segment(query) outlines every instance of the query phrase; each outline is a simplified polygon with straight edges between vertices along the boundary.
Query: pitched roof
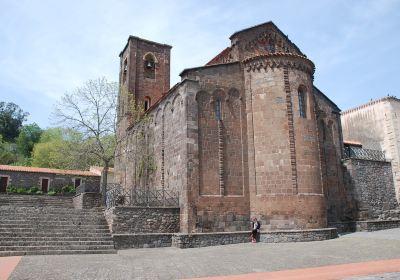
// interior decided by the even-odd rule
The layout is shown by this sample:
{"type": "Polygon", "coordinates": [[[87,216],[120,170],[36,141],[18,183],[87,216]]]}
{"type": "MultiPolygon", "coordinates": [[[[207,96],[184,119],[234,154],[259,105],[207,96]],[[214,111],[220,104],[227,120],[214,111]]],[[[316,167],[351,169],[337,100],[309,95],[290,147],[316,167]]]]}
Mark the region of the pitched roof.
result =
{"type": "Polygon", "coordinates": [[[293,45],[294,48],[300,53],[304,55],[296,44],[293,43],[288,37],[288,35],[284,34],[272,21],[268,21],[268,22],[263,23],[246,28],[235,32],[228,38],[230,39],[231,41],[233,37],[240,33],[248,31],[252,29],[257,28],[263,26],[271,26],[275,29],[284,37],[285,37],[288,42],[293,45]]]}
{"type": "Polygon", "coordinates": [[[55,169],[47,168],[30,167],[22,166],[0,165],[0,171],[9,171],[18,172],[39,173],[44,173],[53,174],[66,175],[87,176],[93,176],[98,177],[100,176],[90,171],[74,170],[55,169]]]}
{"type": "Polygon", "coordinates": [[[207,63],[206,66],[220,63],[223,59],[225,59],[229,56],[231,49],[230,47],[227,47],[207,63]]]}

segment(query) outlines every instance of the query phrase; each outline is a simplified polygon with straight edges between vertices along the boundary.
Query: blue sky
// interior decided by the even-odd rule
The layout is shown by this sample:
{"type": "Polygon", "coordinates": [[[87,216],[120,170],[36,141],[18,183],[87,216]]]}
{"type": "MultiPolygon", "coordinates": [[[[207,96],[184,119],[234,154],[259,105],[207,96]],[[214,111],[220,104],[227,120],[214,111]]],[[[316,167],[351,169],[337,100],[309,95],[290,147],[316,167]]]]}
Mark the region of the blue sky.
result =
{"type": "Polygon", "coordinates": [[[14,102],[30,114],[28,122],[36,122],[43,128],[53,124],[49,118],[52,107],[62,94],[79,86],[86,80],[104,76],[111,80],[118,81],[119,53],[124,46],[129,35],[134,35],[151,40],[172,45],[171,70],[171,85],[179,81],[179,73],[185,68],[203,65],[224,48],[230,45],[229,36],[238,30],[271,20],[316,64],[315,85],[344,110],[389,94],[399,96],[397,67],[400,62],[400,0],[318,1],[232,1],[121,1],[96,1],[0,0],[0,101],[14,102]]]}

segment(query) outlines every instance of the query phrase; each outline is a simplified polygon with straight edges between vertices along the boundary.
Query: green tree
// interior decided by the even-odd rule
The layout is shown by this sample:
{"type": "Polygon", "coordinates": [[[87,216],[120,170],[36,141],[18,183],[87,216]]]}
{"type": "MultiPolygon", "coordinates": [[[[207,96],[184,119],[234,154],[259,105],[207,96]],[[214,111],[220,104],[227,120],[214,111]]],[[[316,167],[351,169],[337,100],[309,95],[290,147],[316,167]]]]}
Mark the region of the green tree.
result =
{"type": "Polygon", "coordinates": [[[14,163],[18,160],[17,155],[15,144],[6,142],[3,141],[2,135],[0,135],[0,164],[6,164],[6,165],[14,163]]]}
{"type": "Polygon", "coordinates": [[[65,169],[87,169],[92,165],[98,165],[99,161],[93,156],[81,152],[87,143],[84,140],[81,133],[70,129],[58,128],[49,128],[51,129],[44,130],[40,138],[39,143],[35,144],[32,153],[32,166],[41,167],[65,169]]]}
{"type": "Polygon", "coordinates": [[[0,135],[2,135],[3,141],[8,142],[14,142],[16,137],[19,135],[19,131],[21,127],[23,122],[26,121],[26,118],[29,114],[25,112],[17,105],[13,103],[0,102],[0,135]]]}
{"type": "Polygon", "coordinates": [[[25,157],[28,158],[31,156],[31,153],[35,144],[39,142],[41,134],[42,134],[42,129],[35,123],[31,124],[25,125],[20,129],[20,132],[16,141],[18,152],[25,157]]]}
{"type": "Polygon", "coordinates": [[[106,188],[108,168],[110,167],[113,161],[116,143],[115,133],[116,121],[116,105],[118,93],[118,87],[117,83],[107,81],[105,77],[94,80],[90,80],[80,87],[71,93],[65,93],[60,102],[56,105],[56,109],[54,115],[60,125],[80,132],[83,138],[85,144],[81,152],[83,154],[96,156],[102,162],[103,170],[103,178],[102,193],[106,194],[106,188]]]}

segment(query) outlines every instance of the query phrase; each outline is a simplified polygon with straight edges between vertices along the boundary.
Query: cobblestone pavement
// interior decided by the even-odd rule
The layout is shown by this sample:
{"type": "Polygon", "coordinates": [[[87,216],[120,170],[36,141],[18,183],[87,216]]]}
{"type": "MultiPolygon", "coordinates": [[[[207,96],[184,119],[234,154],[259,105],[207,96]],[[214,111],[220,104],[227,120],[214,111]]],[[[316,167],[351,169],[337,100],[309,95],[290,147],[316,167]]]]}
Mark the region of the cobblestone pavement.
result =
{"type": "MultiPolygon", "coordinates": [[[[58,256],[31,256],[23,257],[16,269],[11,275],[10,279],[134,279],[178,279],[210,276],[233,275],[249,273],[292,269],[379,260],[400,258],[400,228],[370,233],[355,233],[344,235],[337,239],[325,241],[271,244],[261,243],[253,244],[249,243],[189,249],[167,248],[121,250],[115,255],[80,255],[58,256]]],[[[395,278],[349,278],[366,280],[375,279],[397,279],[395,278]]],[[[383,277],[392,277],[393,273],[389,273],[383,277]]]]}

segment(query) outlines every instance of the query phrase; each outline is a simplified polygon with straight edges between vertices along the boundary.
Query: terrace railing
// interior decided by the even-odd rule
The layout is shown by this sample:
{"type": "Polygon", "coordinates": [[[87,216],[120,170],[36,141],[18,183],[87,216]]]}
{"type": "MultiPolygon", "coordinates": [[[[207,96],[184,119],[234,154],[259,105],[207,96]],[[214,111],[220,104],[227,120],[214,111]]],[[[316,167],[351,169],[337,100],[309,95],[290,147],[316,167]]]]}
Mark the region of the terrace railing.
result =
{"type": "Polygon", "coordinates": [[[386,161],[384,152],[377,150],[366,149],[357,147],[345,147],[344,151],[345,157],[346,158],[363,159],[367,160],[380,161],[386,161]]]}
{"type": "Polygon", "coordinates": [[[115,206],[133,206],[156,207],[179,207],[179,193],[175,191],[168,190],[162,189],[161,190],[148,188],[144,189],[140,188],[136,188],[124,189],[121,185],[115,184],[109,184],[107,189],[106,198],[106,204],[108,209],[115,206]]]}

